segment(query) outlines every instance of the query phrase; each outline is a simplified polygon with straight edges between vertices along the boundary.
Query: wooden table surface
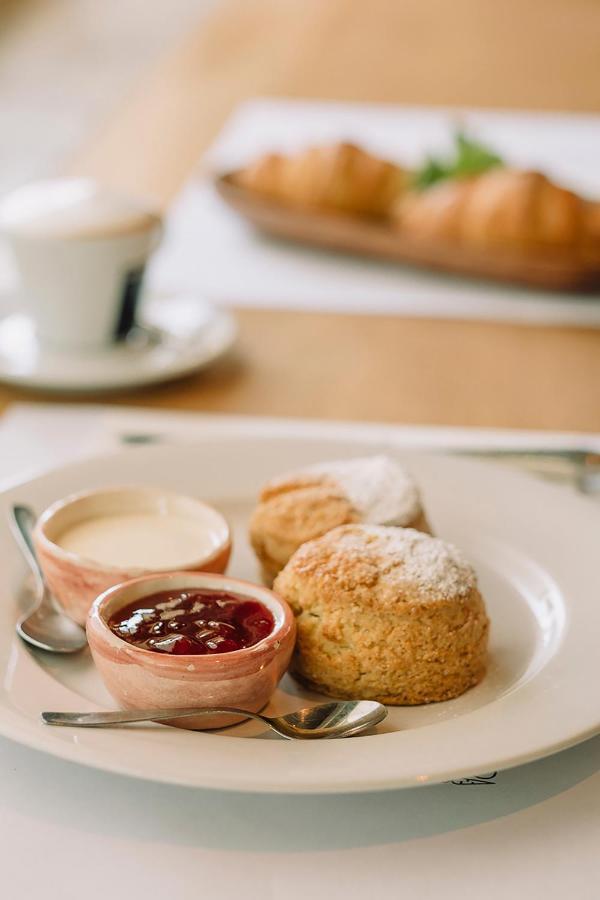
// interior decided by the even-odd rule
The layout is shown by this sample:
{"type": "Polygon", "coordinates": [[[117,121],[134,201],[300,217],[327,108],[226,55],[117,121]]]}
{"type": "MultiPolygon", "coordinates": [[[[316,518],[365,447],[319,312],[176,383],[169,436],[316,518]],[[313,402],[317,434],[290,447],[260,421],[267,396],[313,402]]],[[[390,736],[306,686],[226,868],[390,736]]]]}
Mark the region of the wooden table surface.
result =
{"type": "MultiPolygon", "coordinates": [[[[452,0],[225,0],[145,80],[73,164],[73,168],[132,190],[153,194],[165,208],[236,104],[254,94],[370,101],[592,111],[600,111],[600,4],[586,0],[452,0]]],[[[238,310],[241,335],[236,353],[208,372],[180,382],[109,399],[148,406],[243,413],[427,423],[600,431],[600,330],[489,323],[251,310],[238,310]]],[[[26,395],[0,387],[0,407],[26,395]]]]}

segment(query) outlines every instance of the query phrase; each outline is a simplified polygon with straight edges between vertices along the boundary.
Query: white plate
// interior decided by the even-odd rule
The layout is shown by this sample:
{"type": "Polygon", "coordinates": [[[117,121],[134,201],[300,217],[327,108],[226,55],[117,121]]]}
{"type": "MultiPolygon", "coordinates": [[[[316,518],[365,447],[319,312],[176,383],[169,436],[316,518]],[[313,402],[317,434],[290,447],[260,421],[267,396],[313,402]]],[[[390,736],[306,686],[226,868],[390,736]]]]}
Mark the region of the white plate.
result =
{"type": "Polygon", "coordinates": [[[118,390],[174,379],[207,366],[227,351],[235,340],[236,328],[232,314],[211,306],[192,294],[151,296],[143,307],[143,326],[137,339],[102,350],[77,353],[45,349],[38,343],[32,318],[22,313],[12,313],[0,321],[0,381],[25,387],[63,393],[90,393],[99,391],[118,390]]]}
{"type": "MultiPolygon", "coordinates": [[[[248,421],[208,423],[202,444],[129,449],[114,456],[71,465],[0,495],[0,673],[0,731],[11,738],[80,763],[145,778],[188,785],[252,791],[291,792],[343,792],[419,785],[510,767],[568,747],[600,731],[597,687],[600,682],[600,607],[596,599],[600,520],[594,503],[510,470],[464,459],[397,453],[410,467],[424,489],[426,507],[437,533],[459,544],[475,564],[492,621],[491,662],[488,675],[480,685],[454,701],[422,707],[393,709],[377,733],[345,741],[294,743],[267,736],[259,725],[248,723],[221,733],[193,733],[157,726],[96,730],[52,728],[39,723],[41,709],[81,710],[112,706],[87,655],[68,659],[30,652],[13,635],[24,568],[8,533],[6,511],[16,499],[41,507],[72,490],[122,482],[152,483],[201,496],[220,507],[234,526],[235,548],[231,572],[247,579],[257,575],[245,535],[248,515],[258,488],[268,476],[287,468],[324,459],[394,449],[393,430],[366,426],[323,426],[311,423],[248,421]]],[[[270,706],[273,713],[318,700],[286,677],[270,706]]]]}

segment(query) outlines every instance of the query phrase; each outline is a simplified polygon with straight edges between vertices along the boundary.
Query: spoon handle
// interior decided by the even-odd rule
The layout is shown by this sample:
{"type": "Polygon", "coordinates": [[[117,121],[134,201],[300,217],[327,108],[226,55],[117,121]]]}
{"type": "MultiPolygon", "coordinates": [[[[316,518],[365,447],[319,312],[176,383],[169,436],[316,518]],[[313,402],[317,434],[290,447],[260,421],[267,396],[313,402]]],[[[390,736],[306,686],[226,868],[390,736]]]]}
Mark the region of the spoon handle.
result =
{"type": "Polygon", "coordinates": [[[152,709],[86,713],[82,712],[42,712],[41,717],[43,722],[51,725],[92,727],[148,721],[160,721],[206,714],[233,714],[256,719],[270,725],[269,720],[259,714],[238,708],[226,707],[194,708],[152,709]]]}
{"type": "Polygon", "coordinates": [[[35,576],[41,588],[43,585],[43,577],[34,546],[32,538],[32,534],[36,521],[36,516],[31,508],[23,505],[14,504],[12,508],[12,518],[11,525],[14,536],[31,570],[35,576]]]}

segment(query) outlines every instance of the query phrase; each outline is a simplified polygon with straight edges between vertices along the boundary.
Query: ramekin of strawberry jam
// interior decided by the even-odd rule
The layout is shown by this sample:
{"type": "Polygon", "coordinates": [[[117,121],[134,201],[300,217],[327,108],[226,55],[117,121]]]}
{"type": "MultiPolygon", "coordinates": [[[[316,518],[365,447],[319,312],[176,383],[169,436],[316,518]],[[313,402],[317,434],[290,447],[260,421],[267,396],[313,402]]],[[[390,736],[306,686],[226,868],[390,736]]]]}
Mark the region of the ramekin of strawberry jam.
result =
{"type": "Polygon", "coordinates": [[[199,655],[232,652],[253,646],[269,635],[275,624],[273,613],[259,601],[228,592],[187,587],[182,589],[160,591],[135,601],[114,612],[108,621],[112,632],[130,644],[156,652],[180,655],[199,655]]]}
{"type": "MultiPolygon", "coordinates": [[[[182,572],[136,578],[108,590],[95,601],[88,619],[87,634],[94,661],[110,693],[123,708],[231,707],[258,711],[266,705],[289,663],[295,639],[295,621],[289,606],[273,592],[262,586],[215,574],[182,572]]],[[[230,714],[217,714],[172,721],[179,727],[198,729],[222,727],[241,720],[230,714]]]]}

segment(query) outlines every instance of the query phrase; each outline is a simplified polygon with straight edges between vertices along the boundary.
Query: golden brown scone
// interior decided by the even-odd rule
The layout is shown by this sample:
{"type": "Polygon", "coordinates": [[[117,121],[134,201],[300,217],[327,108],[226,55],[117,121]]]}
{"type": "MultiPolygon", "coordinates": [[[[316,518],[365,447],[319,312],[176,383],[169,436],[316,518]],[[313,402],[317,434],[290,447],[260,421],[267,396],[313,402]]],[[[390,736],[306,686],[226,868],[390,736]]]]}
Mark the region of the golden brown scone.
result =
{"type": "Polygon", "coordinates": [[[543,250],[561,251],[583,255],[593,254],[600,246],[600,224],[596,204],[589,203],[574,193],[555,184],[541,173],[499,168],[471,178],[447,179],[421,191],[412,190],[405,193],[394,206],[394,217],[400,231],[415,237],[455,241],[464,245],[504,247],[519,251],[543,250]]]}
{"type": "Polygon", "coordinates": [[[454,546],[412,529],[366,525],[347,525],[334,529],[322,537],[304,544],[294,555],[275,581],[275,589],[291,606],[296,616],[298,637],[291,671],[322,693],[341,698],[373,699],[390,705],[412,705],[452,699],[478,683],[485,676],[489,623],[473,570],[454,546]]]}
{"type": "Polygon", "coordinates": [[[349,143],[341,143],[329,146],[310,148],[289,158],[279,154],[267,154],[237,173],[237,182],[244,187],[299,208],[373,216],[383,216],[389,214],[393,204],[406,186],[407,178],[405,171],[389,161],[380,159],[349,143]]]}
{"type": "Polygon", "coordinates": [[[259,560],[264,582],[269,585],[294,553],[304,542],[320,536],[340,525],[359,522],[408,526],[424,531],[430,531],[415,482],[406,470],[390,458],[381,455],[319,464],[273,479],[265,485],[250,522],[250,541],[259,560]]]}

